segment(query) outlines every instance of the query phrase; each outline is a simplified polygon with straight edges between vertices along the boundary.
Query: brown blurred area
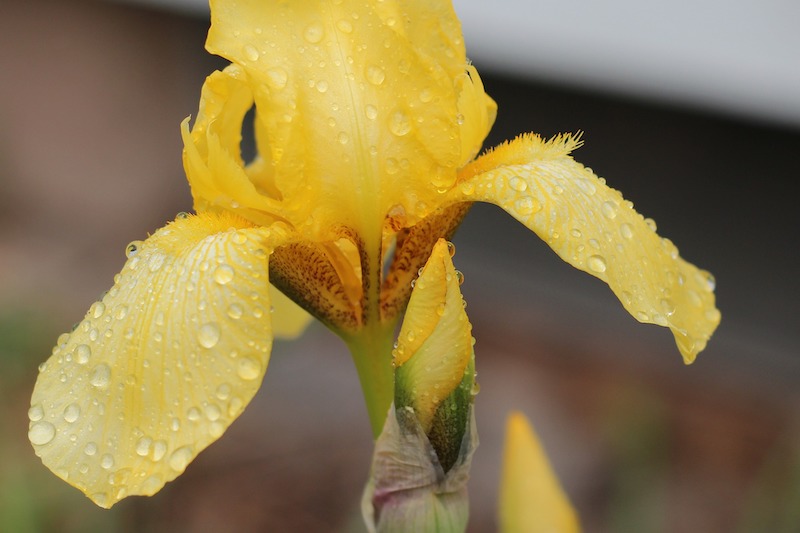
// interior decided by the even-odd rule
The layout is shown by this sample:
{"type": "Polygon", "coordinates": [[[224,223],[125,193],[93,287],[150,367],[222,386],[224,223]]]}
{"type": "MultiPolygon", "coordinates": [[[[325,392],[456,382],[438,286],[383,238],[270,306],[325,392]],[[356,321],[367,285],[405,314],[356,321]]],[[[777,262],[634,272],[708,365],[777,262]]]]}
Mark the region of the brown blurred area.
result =
{"type": "MultiPolygon", "coordinates": [[[[558,87],[534,84],[494,74],[490,65],[477,65],[501,110],[488,146],[530,129],[549,136],[562,131],[584,131],[585,144],[574,156],[603,175],[679,246],[684,257],[716,274],[723,324],[695,365],[685,368],[668,332],[634,322],[601,283],[564,265],[537,238],[494,207],[476,206],[455,238],[457,267],[465,273],[464,291],[474,329],[481,392],[476,403],[481,442],[473,467],[471,532],[493,531],[504,418],[510,409],[521,409],[533,422],[588,531],[663,532],[800,531],[799,337],[794,307],[798,296],[794,195],[789,195],[800,138],[797,131],[558,87]]],[[[79,320],[123,264],[126,243],[150,233],[192,204],[180,163],[179,121],[195,112],[203,78],[223,63],[202,50],[208,21],[96,1],[30,0],[4,6],[0,27],[0,412],[0,531],[27,532],[139,531],[164,532],[360,531],[357,500],[368,473],[372,442],[356,376],[344,346],[317,324],[295,343],[277,342],[265,385],[243,416],[178,479],[153,498],[132,498],[106,512],[47,472],[27,443],[27,411],[38,364],[46,358],[57,335],[79,320]]]]}

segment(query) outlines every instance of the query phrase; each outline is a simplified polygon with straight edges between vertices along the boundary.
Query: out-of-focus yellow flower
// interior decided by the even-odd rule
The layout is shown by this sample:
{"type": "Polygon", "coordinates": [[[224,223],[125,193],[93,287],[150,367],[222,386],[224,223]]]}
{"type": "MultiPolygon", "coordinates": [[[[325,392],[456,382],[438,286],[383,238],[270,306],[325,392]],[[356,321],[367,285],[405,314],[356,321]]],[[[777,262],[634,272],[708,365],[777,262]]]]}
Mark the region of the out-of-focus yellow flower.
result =
{"type": "Polygon", "coordinates": [[[513,413],[508,417],[500,495],[499,513],[500,531],[504,533],[571,533],[581,531],[575,512],[550,466],[547,456],[531,426],[522,413],[513,413]]]}
{"type": "MultiPolygon", "coordinates": [[[[184,163],[197,215],[180,217],[129,249],[128,260],[111,288],[72,333],[62,336],[42,369],[31,400],[29,439],[47,467],[106,507],[128,495],[152,494],[178,475],[201,450],[221,436],[254,395],[266,371],[276,321],[288,317],[271,294],[271,284],[340,335],[350,347],[361,380],[374,433],[379,433],[393,397],[392,341],[397,321],[408,303],[412,282],[438,239],[450,237],[473,201],[496,203],[542,237],[565,261],[605,281],[637,320],[669,326],[687,363],[702,349],[719,321],[710,275],[683,261],[672,243],[655,235],[654,227],[600,179],[568,155],[580,142],[568,135],[548,142],[528,134],[475,159],[495,116],[495,106],[466,57],[459,23],[448,0],[220,1],[212,1],[212,24],[206,47],[233,63],[206,79],[195,124],[183,123],[184,163]],[[254,105],[257,156],[245,163],[240,152],[243,119],[254,105]]],[[[285,332],[297,334],[306,319],[302,314],[285,324],[285,332]]]]}

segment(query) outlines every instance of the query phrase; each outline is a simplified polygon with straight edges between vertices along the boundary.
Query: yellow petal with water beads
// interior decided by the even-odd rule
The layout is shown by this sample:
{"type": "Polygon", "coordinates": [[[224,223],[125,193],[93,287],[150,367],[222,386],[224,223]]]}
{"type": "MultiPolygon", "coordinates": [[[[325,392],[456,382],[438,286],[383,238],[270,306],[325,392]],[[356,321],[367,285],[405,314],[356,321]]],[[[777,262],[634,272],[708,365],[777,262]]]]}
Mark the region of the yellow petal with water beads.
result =
{"type": "Polygon", "coordinates": [[[690,364],[704,347],[720,321],[720,314],[715,305],[713,278],[710,274],[683,260],[672,242],[657,235],[654,221],[642,217],[619,192],[609,187],[589,169],[574,161],[568,153],[580,144],[576,137],[564,136],[546,142],[537,136],[525,135],[484,155],[463,169],[459,185],[450,193],[453,201],[486,201],[498,205],[536,233],[566,262],[606,282],[625,307],[637,320],[670,328],[685,362],[690,364]]]}
{"type": "Polygon", "coordinates": [[[269,283],[266,269],[269,252],[287,236],[280,227],[258,228],[235,216],[206,214],[179,218],[128,250],[129,259],[102,300],[95,303],[73,333],[62,335],[50,358],[42,364],[31,402],[29,438],[46,466],[104,508],[129,495],[151,495],[182,472],[198,453],[219,437],[248,404],[259,387],[267,367],[272,342],[269,283]]]}
{"type": "Polygon", "coordinates": [[[550,465],[545,452],[532,428],[525,417],[519,413],[513,413],[508,417],[500,493],[499,513],[500,531],[504,533],[574,533],[580,531],[577,516],[550,465]]]}
{"type": "Polygon", "coordinates": [[[441,238],[433,248],[429,259],[415,283],[393,355],[396,368],[397,391],[407,391],[408,398],[395,404],[399,407],[411,404],[423,430],[428,433],[437,408],[450,395],[463,379],[465,370],[472,356],[472,344],[471,327],[465,311],[459,286],[462,280],[453,265],[448,243],[441,238]]]}
{"type": "MultiPolygon", "coordinates": [[[[376,3],[347,0],[340,2],[269,2],[242,0],[235,7],[212,1],[212,24],[206,48],[234,62],[228,83],[234,92],[245,84],[256,107],[255,130],[259,156],[247,173],[265,197],[282,198],[281,216],[315,241],[326,240],[325,230],[332,225],[347,225],[365,236],[379,228],[388,212],[398,204],[404,208],[412,225],[435,209],[443,192],[455,182],[457,170],[477,152],[494,118],[494,103],[485,93],[476,71],[468,65],[459,23],[449,1],[410,2],[388,1],[376,3]]],[[[190,142],[197,144],[198,160],[215,158],[214,150],[231,151],[230,146],[215,147],[212,139],[205,139],[217,117],[232,114],[222,124],[240,121],[248,99],[242,96],[242,103],[224,110],[209,97],[206,109],[202,108],[190,142]]],[[[228,201],[230,186],[207,179],[194,179],[189,173],[198,200],[211,203],[228,201]]],[[[256,208],[242,216],[259,216],[250,189],[242,188],[243,200],[230,199],[256,208]]]]}

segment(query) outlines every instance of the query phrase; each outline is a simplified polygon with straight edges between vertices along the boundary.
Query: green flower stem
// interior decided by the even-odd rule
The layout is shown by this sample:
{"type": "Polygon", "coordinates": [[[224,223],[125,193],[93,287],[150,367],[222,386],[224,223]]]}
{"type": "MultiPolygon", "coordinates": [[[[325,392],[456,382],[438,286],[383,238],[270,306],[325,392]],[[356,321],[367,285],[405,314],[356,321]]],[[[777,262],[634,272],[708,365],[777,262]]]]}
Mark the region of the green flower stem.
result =
{"type": "MultiPolygon", "coordinates": [[[[366,234],[365,242],[374,244],[366,248],[367,252],[366,257],[362,256],[363,274],[366,278],[364,303],[365,307],[365,327],[351,335],[343,338],[349,348],[358,373],[367,408],[374,439],[377,439],[383,429],[385,418],[394,399],[394,370],[392,357],[396,320],[385,323],[380,318],[380,289],[382,280],[381,233],[373,235],[366,234]]],[[[377,225],[369,227],[381,227],[377,225]]]]}
{"type": "Polygon", "coordinates": [[[394,371],[392,363],[392,352],[394,336],[394,324],[386,325],[377,323],[361,330],[354,336],[345,340],[349,348],[356,367],[364,396],[374,438],[378,437],[382,430],[386,416],[394,398],[394,371]]]}

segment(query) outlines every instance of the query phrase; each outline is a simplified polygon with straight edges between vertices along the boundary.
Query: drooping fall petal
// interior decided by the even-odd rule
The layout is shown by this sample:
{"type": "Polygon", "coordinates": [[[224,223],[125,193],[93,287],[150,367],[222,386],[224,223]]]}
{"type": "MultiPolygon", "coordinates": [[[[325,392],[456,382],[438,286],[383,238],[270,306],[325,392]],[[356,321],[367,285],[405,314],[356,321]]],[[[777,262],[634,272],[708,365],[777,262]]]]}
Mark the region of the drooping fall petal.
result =
{"type": "Polygon", "coordinates": [[[130,244],[128,260],[109,291],[91,309],[72,333],[62,335],[50,358],[41,367],[31,402],[29,436],[37,454],[51,470],[105,508],[128,495],[151,495],[182,472],[200,451],[219,438],[254,396],[267,369],[272,341],[269,285],[267,273],[268,254],[286,238],[281,227],[258,228],[235,216],[209,214],[180,218],[161,229],[145,241],[130,244]]]}
{"type": "Polygon", "coordinates": [[[452,200],[486,201],[497,204],[537,234],[566,262],[606,282],[628,311],[640,322],[653,323],[670,328],[685,362],[690,364],[705,345],[721,319],[715,305],[713,276],[683,260],[672,242],[656,234],[654,221],[643,218],[619,193],[567,154],[580,144],[575,138],[562,136],[547,143],[537,136],[525,135],[480,157],[461,172],[460,185],[450,192],[452,200]]]}
{"type": "Polygon", "coordinates": [[[525,417],[519,413],[513,413],[508,417],[501,484],[499,509],[500,529],[501,533],[577,533],[580,529],[577,516],[552,469],[545,453],[536,435],[525,417]]]}

